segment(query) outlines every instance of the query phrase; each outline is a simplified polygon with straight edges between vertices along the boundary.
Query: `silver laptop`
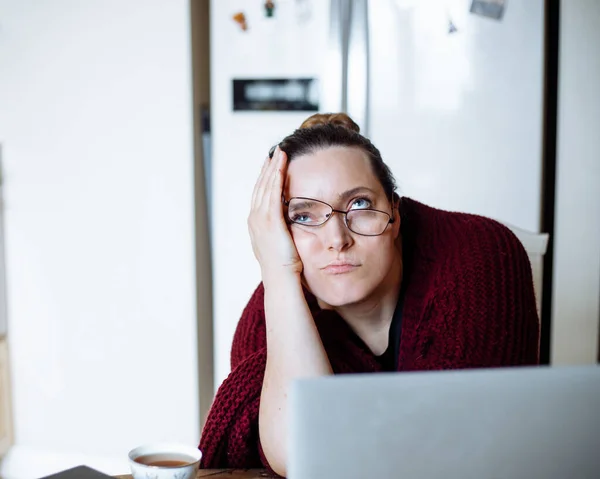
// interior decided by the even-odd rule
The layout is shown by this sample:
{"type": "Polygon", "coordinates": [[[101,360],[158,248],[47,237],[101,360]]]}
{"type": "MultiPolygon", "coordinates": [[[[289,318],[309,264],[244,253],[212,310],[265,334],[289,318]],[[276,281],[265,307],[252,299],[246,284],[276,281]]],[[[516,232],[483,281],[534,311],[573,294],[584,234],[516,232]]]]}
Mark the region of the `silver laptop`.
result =
{"type": "Polygon", "coordinates": [[[288,474],[289,479],[434,479],[600,479],[600,366],[570,366],[566,367],[513,368],[433,372],[364,374],[300,380],[293,383],[290,399],[289,457],[288,474]]]}

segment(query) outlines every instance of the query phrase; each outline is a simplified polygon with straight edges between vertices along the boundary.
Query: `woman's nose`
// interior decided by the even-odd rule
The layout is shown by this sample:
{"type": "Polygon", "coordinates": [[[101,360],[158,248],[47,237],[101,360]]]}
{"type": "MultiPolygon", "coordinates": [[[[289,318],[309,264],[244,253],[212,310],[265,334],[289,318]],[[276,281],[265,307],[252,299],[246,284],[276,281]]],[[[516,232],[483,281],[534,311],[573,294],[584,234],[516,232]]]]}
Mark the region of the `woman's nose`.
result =
{"type": "Polygon", "coordinates": [[[323,225],[326,243],[326,247],[333,250],[340,251],[352,245],[353,239],[351,234],[345,223],[344,215],[337,212],[334,212],[332,217],[323,225]]]}

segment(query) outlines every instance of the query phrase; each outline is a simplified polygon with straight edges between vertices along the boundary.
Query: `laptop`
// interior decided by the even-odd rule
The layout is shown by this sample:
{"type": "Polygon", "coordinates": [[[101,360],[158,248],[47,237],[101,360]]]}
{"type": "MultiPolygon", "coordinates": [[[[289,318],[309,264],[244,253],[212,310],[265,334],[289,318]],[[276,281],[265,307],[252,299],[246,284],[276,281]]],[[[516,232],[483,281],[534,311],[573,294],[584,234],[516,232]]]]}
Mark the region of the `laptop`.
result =
{"type": "Polygon", "coordinates": [[[356,478],[447,479],[600,479],[600,366],[591,366],[531,367],[425,372],[344,375],[298,380],[293,383],[290,395],[290,414],[288,452],[288,479],[352,479],[356,478]]]}

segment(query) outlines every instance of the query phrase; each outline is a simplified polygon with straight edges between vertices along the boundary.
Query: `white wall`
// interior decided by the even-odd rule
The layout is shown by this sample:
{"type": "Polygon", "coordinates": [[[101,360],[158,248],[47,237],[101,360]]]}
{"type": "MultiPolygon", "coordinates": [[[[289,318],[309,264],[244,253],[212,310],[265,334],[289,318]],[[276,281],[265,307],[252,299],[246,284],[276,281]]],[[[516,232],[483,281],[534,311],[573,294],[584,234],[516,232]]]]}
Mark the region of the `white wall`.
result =
{"type": "Polygon", "coordinates": [[[83,460],[110,473],[125,472],[127,451],[140,443],[165,439],[197,444],[199,437],[195,288],[192,114],[189,15],[187,0],[55,0],[51,2],[0,0],[0,141],[4,146],[9,325],[16,445],[0,470],[2,477],[36,477],[83,460]]]}
{"type": "Polygon", "coordinates": [[[5,269],[4,240],[4,205],[3,182],[2,173],[3,175],[2,151],[2,147],[0,143],[0,339],[7,333],[6,305],[5,269]]]}
{"type": "Polygon", "coordinates": [[[551,358],[554,364],[592,363],[597,362],[600,313],[600,67],[598,48],[600,44],[600,3],[596,0],[562,0],[560,4],[560,22],[557,175],[553,302],[551,358]]]}
{"type": "Polygon", "coordinates": [[[327,41],[329,2],[324,0],[305,2],[289,0],[276,1],[275,18],[265,18],[263,2],[242,0],[211,0],[211,93],[213,202],[212,211],[214,224],[213,243],[215,381],[218,386],[230,371],[229,356],[232,337],[239,318],[252,292],[260,281],[260,270],[252,252],[246,221],[253,187],[268,149],[300,125],[309,112],[287,112],[277,113],[233,112],[231,78],[320,77],[325,59],[323,51],[327,41]],[[244,33],[231,18],[238,11],[245,11],[250,29],[244,33]],[[304,4],[310,7],[309,15],[303,17],[299,6],[304,4]]]}

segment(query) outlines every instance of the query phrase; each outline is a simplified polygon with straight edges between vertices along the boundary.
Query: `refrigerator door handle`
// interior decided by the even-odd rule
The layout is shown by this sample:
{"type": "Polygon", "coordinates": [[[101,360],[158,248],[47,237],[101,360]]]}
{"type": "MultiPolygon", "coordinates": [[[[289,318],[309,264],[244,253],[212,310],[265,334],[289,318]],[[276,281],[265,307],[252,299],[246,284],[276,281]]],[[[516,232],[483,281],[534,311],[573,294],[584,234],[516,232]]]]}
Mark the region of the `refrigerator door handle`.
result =
{"type": "Polygon", "coordinates": [[[327,53],[324,68],[321,110],[325,112],[347,112],[348,107],[347,103],[348,67],[348,49],[350,33],[350,22],[352,15],[352,1],[344,0],[330,0],[330,23],[327,53]]]}
{"type": "Polygon", "coordinates": [[[346,102],[347,112],[361,128],[361,133],[365,136],[369,136],[369,78],[370,74],[369,55],[369,33],[368,10],[368,0],[351,0],[351,15],[349,25],[349,37],[348,41],[346,102]]]}

